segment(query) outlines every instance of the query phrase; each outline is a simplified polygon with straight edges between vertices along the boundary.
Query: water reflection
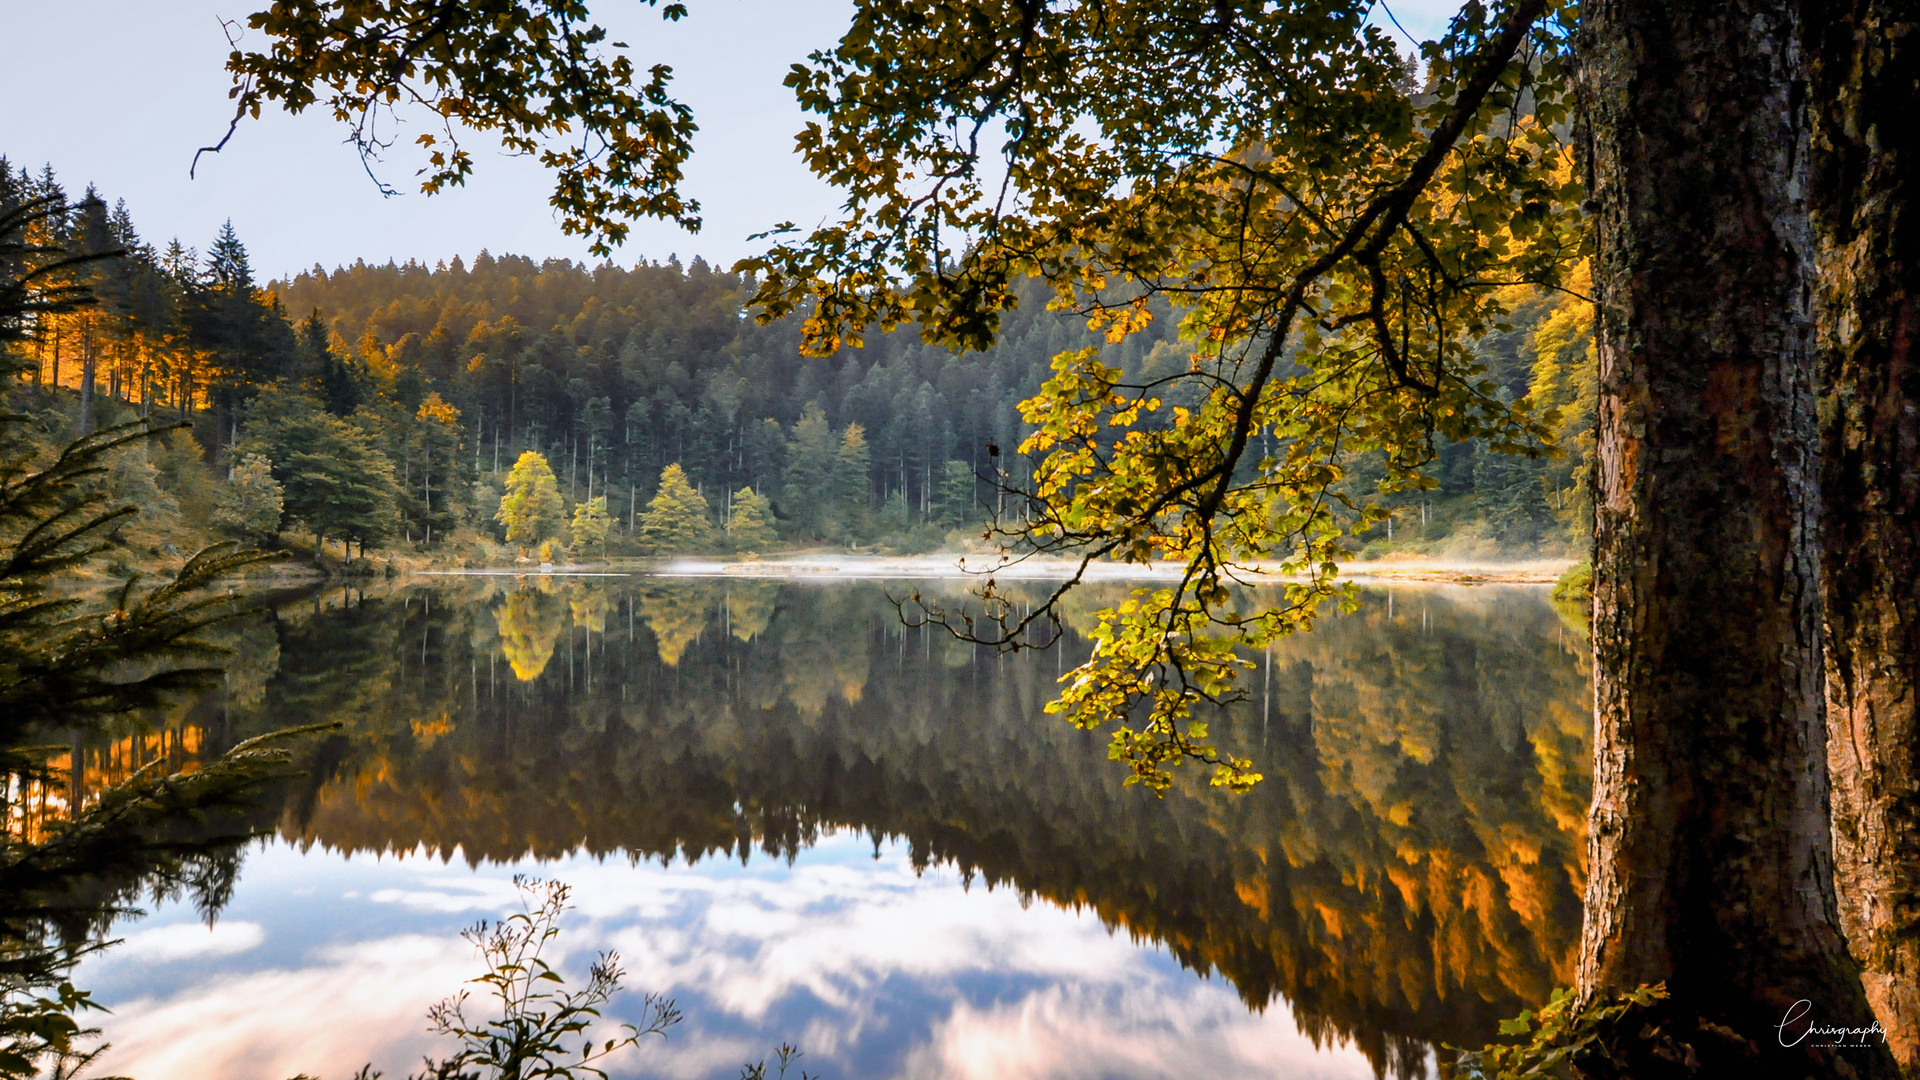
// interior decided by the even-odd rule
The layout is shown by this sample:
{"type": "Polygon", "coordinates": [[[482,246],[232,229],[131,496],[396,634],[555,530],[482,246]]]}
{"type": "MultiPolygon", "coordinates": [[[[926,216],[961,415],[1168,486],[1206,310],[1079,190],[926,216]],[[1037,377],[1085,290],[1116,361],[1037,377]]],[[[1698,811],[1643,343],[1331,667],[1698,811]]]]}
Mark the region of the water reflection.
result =
{"type": "MultiPolygon", "coordinates": [[[[1163,799],[1122,785],[1099,737],[1039,716],[1058,673],[1085,654],[1074,627],[1058,651],[1005,660],[897,623],[881,587],[641,578],[566,582],[494,578],[302,598],[250,627],[231,689],[183,719],[213,746],[283,724],[338,718],[348,725],[281,809],[279,859],[337,876],[337,852],[457,852],[480,872],[415,859],[388,871],[440,877],[434,888],[388,885],[387,907],[406,907],[402,894],[488,897],[513,859],[565,859],[566,873],[625,875],[606,895],[630,897],[627,920],[588,912],[634,961],[634,985],[693,994],[729,1017],[774,1016],[851,1075],[1182,1075],[1164,1056],[1202,1027],[1233,1044],[1282,1024],[1315,1045],[1351,1044],[1380,1072],[1419,1074],[1434,1042],[1484,1042],[1497,1022],[1572,980],[1589,779],[1584,651],[1537,591],[1443,588],[1369,595],[1361,609],[1255,657],[1246,699],[1213,727],[1225,749],[1254,758],[1268,777],[1250,796],[1226,797],[1194,772],[1163,799]],[[1233,989],[1159,972],[1128,941],[1145,942],[1233,989]],[[752,868],[716,878],[712,860],[734,858],[752,868]]],[[[351,979],[381,938],[345,923],[331,961],[279,976],[351,979]]],[[[716,1075],[764,1048],[718,1036],[699,1047],[680,1039],[673,1054],[727,1053],[706,1064],[675,1058],[668,1075],[716,1075]]],[[[469,964],[456,941],[436,995],[457,984],[469,964]]],[[[229,984],[236,1003],[270,991],[229,984]]],[[[123,1051],[136,1032],[108,1026],[123,1051]]],[[[1247,1071],[1222,1058],[1219,1076],[1247,1071]]]]}

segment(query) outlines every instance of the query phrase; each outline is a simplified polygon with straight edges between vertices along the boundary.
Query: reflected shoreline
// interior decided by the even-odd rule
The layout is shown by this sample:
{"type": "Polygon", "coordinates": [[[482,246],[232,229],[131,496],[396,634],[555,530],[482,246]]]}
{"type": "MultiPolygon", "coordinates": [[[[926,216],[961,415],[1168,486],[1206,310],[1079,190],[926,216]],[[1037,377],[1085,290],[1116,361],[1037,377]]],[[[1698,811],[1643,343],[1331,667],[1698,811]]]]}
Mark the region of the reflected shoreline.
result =
{"type": "Polygon", "coordinates": [[[1487,1042],[1499,1021],[1570,981],[1579,920],[1590,753],[1584,645],[1535,589],[1398,587],[1250,659],[1246,698],[1210,722],[1224,749],[1253,758],[1268,778],[1248,796],[1223,796],[1190,769],[1164,800],[1123,785],[1102,738],[1041,714],[1058,675],[1085,656],[1091,612],[1126,589],[1097,583],[1077,594],[1060,648],[1006,659],[899,625],[881,584],[686,578],[567,580],[534,575],[400,583],[387,590],[329,590],[289,601],[236,634],[239,657],[227,690],[177,719],[214,747],[281,725],[341,718],[348,731],[322,748],[272,813],[288,843],[350,853],[425,850],[482,865],[587,854],[637,860],[792,858],[834,831],[903,845],[917,871],[936,867],[1070,911],[1092,911],[1105,927],[1161,946],[1193,972],[1223,975],[1249,1009],[1285,1001],[1301,1031],[1320,1043],[1352,1042],[1382,1073],[1420,1075],[1433,1045],[1487,1042]]]}

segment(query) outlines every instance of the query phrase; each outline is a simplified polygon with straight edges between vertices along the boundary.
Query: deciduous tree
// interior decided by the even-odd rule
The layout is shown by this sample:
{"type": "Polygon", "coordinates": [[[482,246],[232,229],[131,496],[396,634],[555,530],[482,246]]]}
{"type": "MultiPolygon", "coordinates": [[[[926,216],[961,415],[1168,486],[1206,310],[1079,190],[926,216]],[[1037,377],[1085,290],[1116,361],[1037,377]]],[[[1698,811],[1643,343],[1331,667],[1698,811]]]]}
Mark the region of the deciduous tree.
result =
{"type": "Polygon", "coordinates": [[[564,504],[557,489],[557,481],[545,457],[529,449],[522,454],[507,477],[506,492],[501,501],[496,520],[505,527],[506,541],[524,550],[557,535],[562,527],[564,504]]]}
{"type": "MultiPolygon", "coordinates": [[[[1598,237],[1594,266],[1599,389],[1593,613],[1596,771],[1580,986],[1589,995],[1666,981],[1673,1013],[1661,1029],[1711,1076],[1752,1068],[1762,1075],[1894,1075],[1883,1046],[1833,1048],[1831,1041],[1797,1037],[1787,1010],[1803,998],[1819,1012],[1797,1021],[1864,1027],[1871,1014],[1835,918],[1822,706],[1818,465],[1815,438],[1811,237],[1802,196],[1808,181],[1806,153],[1791,135],[1796,97],[1807,79],[1796,4],[1783,0],[1680,4],[1618,0],[1586,9],[1581,74],[1588,180],[1598,237]]],[[[1651,1056],[1631,1073],[1653,1075],[1664,1066],[1651,1056]]]]}
{"type": "Polygon", "coordinates": [[[1811,215],[1818,255],[1815,301],[1822,464],[1821,533],[1826,630],[1828,761],[1831,770],[1835,872],[1842,924],[1889,1042],[1909,1077],[1920,1077],[1920,355],[1916,355],[1915,284],[1920,271],[1920,222],[1913,213],[1920,190],[1920,131],[1911,114],[1920,93],[1920,24],[1912,5],[1882,0],[1834,0],[1807,6],[1810,57],[1811,215]]]}
{"type": "MultiPolygon", "coordinates": [[[[374,6],[279,0],[247,18],[248,29],[264,31],[270,44],[264,53],[235,48],[226,65],[234,77],[235,124],[275,101],[292,113],[320,104],[352,126],[352,141],[370,168],[391,146],[395,109],[413,105],[436,127],[411,140],[424,149],[421,190],[432,193],[463,184],[472,171],[472,155],[460,143],[461,128],[492,134],[509,150],[537,158],[557,175],[552,204],[561,214],[564,231],[589,237],[595,254],[604,255],[629,232],[628,218],[644,215],[669,218],[694,231],[699,228],[698,204],[678,192],[681,170],[696,128],[690,111],[668,94],[673,68],[660,62],[638,72],[621,42],[607,42],[605,30],[586,21],[587,5],[577,0],[486,0],[453,4],[440,0],[392,0],[374,6]]],[[[661,12],[670,22],[686,15],[685,3],[667,2],[661,12]]]]}
{"type": "Polygon", "coordinates": [[[842,433],[833,459],[831,493],[835,527],[842,536],[850,539],[862,534],[870,508],[870,449],[862,427],[855,423],[847,426],[842,433]]]}

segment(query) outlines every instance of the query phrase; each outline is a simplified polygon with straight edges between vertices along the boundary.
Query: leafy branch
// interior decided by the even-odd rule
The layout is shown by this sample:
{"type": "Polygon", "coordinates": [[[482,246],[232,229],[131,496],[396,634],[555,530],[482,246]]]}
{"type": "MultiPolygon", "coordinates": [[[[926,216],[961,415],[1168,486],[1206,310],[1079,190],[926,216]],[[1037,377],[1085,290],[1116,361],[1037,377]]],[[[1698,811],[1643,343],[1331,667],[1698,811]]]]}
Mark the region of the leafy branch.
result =
{"type": "Polygon", "coordinates": [[[1015,459],[993,461],[1000,512],[985,536],[1003,548],[972,613],[911,604],[907,616],[1003,651],[1022,649],[1097,560],[1172,564],[1179,579],[1096,614],[1093,659],[1065,676],[1052,709],[1083,728],[1113,728],[1110,752],[1141,784],[1164,791],[1182,760],[1209,765],[1214,784],[1240,790],[1260,779],[1251,762],[1218,752],[1194,709],[1237,699],[1245,651],[1310,625],[1326,603],[1354,597],[1336,578],[1347,540],[1386,519],[1382,509],[1347,483],[1357,455],[1385,460],[1381,493],[1433,486],[1421,472],[1441,441],[1486,440],[1497,452],[1554,454],[1549,420],[1501,397],[1469,343],[1504,323],[1512,283],[1554,287],[1585,242],[1570,158],[1556,133],[1569,104],[1565,41],[1572,10],[1553,0],[1465,5],[1444,39],[1425,47],[1430,84],[1418,95],[1406,86],[1400,56],[1351,5],[1332,0],[1257,11],[1193,4],[1040,7],[1001,24],[985,0],[950,6],[980,17],[920,26],[910,5],[869,3],[840,47],[790,78],[809,108],[828,117],[801,139],[815,171],[849,189],[847,218],[739,266],[765,275],[755,299],[764,318],[804,311],[810,349],[858,344],[864,326],[918,321],[925,337],[979,348],[991,340],[1016,276],[1040,276],[1052,287],[1054,308],[1078,312],[1115,343],[1151,323],[1157,302],[1172,302],[1192,351],[1186,372],[1149,376],[1106,365],[1095,348],[1055,356],[1052,377],[1020,407],[1029,431],[1015,459]],[[1038,555],[1073,560],[1068,582],[1011,620],[991,575],[1038,555]],[[972,130],[983,109],[1006,121],[1005,166],[1015,194],[988,197],[972,130]],[[1279,603],[1254,602],[1252,588],[1277,583],[1279,603]]]}
{"type": "MultiPolygon", "coordinates": [[[[626,239],[633,217],[662,217],[697,232],[699,204],[678,191],[697,127],[690,109],[670,96],[671,66],[658,63],[640,73],[623,50],[608,56],[600,48],[627,49],[589,21],[585,0],[278,0],[247,18],[246,27],[268,35],[266,51],[247,51],[229,28],[234,118],[224,139],[200,152],[219,152],[240,122],[274,101],[293,114],[319,104],[349,129],[349,141],[384,194],[395,192],[375,175],[374,165],[400,141],[405,113],[425,117],[433,127],[410,140],[425,153],[419,190],[430,195],[465,183],[474,170],[473,154],[460,142],[462,130],[494,134],[509,153],[535,157],[556,176],[550,203],[561,215],[563,232],[589,237],[593,254],[604,256],[626,239]]],[[[644,0],[671,22],[687,16],[685,3],[644,0]]]]}
{"type": "Polygon", "coordinates": [[[468,992],[464,991],[430,1008],[428,1020],[434,1031],[460,1039],[461,1049],[438,1063],[428,1058],[426,1077],[469,1076],[469,1069],[499,1080],[560,1080],[585,1075],[606,1078],[598,1063],[616,1051],[639,1044],[647,1035],[661,1035],[682,1019],[673,1000],[648,992],[642,1006],[647,1021],[642,1026],[620,1025],[619,1035],[601,1040],[589,1035],[589,1030],[601,1017],[600,1009],[618,991],[623,975],[616,952],[602,952],[590,966],[584,988],[565,991],[565,981],[542,953],[559,932],[558,919],[566,909],[570,890],[565,884],[518,875],[513,879],[523,898],[523,910],[495,923],[481,922],[462,933],[479,951],[486,971],[474,980],[497,1005],[498,1016],[481,1022],[467,1017],[468,992]]]}

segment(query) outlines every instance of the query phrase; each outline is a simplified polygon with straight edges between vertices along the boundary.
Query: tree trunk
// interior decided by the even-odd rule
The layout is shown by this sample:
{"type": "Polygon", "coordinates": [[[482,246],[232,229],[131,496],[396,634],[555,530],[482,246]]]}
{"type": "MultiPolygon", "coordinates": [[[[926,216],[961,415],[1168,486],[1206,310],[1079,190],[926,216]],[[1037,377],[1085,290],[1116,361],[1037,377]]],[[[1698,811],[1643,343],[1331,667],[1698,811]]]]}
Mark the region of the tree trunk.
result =
{"type": "Polygon", "coordinates": [[[1843,929],[1860,963],[1869,1000],[1906,1075],[1920,1078],[1920,764],[1920,718],[1915,711],[1920,672],[1920,357],[1915,357],[1916,314],[1912,286],[1920,267],[1920,226],[1908,208],[1919,193],[1920,131],[1912,112],[1920,103],[1920,40],[1912,7],[1889,0],[1815,0],[1808,19],[1814,63],[1812,212],[1820,259],[1816,305],[1821,384],[1828,721],[1836,884],[1843,929]]]}
{"type": "Polygon", "coordinates": [[[1805,213],[1805,133],[1796,121],[1804,79],[1793,0],[1596,0],[1583,6],[1580,83],[1588,186],[1594,215],[1599,381],[1593,621],[1596,727],[1589,877],[1579,973],[1583,997],[1664,981],[1670,994],[1657,1038],[1676,1059],[1636,1062],[1631,1076],[1893,1076],[1892,1061],[1881,1046],[1833,1048],[1807,1024],[1859,1026],[1871,1021],[1857,971],[1839,932],[1831,882],[1824,724],[1812,356],[1810,232],[1805,213]],[[1810,1003],[1795,1024],[1780,1026],[1800,1000],[1810,1003]]]}
{"type": "Polygon", "coordinates": [[[82,336],[82,372],[80,390],[80,431],[83,435],[91,432],[94,427],[94,395],[97,362],[92,324],[89,318],[82,336]]]}

